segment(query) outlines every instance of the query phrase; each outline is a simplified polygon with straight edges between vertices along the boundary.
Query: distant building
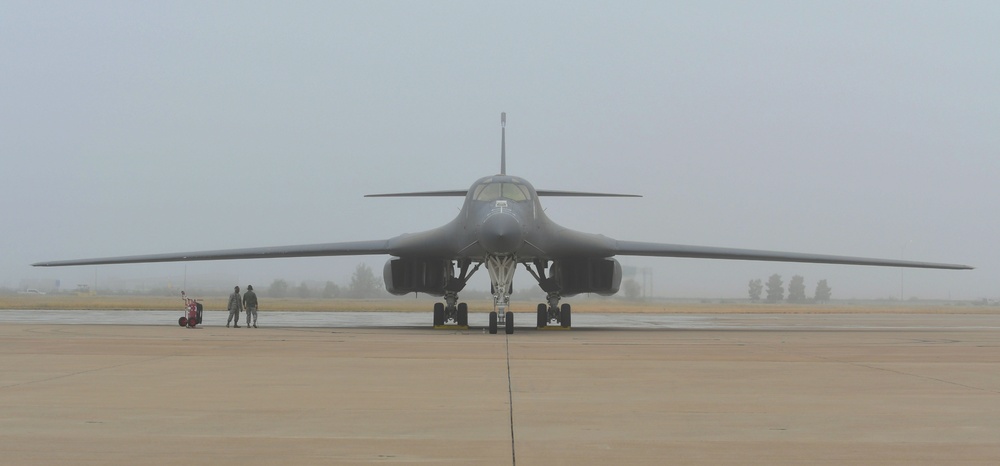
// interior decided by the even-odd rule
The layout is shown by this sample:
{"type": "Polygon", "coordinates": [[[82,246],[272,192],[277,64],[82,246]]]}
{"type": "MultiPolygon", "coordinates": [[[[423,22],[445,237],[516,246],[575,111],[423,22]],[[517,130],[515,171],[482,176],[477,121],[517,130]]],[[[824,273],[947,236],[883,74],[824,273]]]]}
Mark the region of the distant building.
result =
{"type": "Polygon", "coordinates": [[[19,286],[19,290],[23,290],[32,289],[47,293],[57,293],[60,289],[60,280],[42,279],[21,279],[19,286]]]}

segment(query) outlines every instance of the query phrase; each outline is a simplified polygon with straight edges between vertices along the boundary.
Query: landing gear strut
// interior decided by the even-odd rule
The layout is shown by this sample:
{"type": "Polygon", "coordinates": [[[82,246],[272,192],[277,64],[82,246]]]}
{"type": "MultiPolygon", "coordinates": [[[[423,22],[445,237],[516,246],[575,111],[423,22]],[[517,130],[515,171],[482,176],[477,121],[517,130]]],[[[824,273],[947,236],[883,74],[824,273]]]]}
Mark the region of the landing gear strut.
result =
{"type": "Polygon", "coordinates": [[[445,303],[434,303],[433,324],[435,328],[449,328],[468,329],[468,307],[466,303],[458,303],[458,292],[462,290],[470,277],[478,270],[480,263],[470,270],[471,261],[466,260],[459,262],[460,270],[458,276],[454,275],[454,263],[452,263],[452,271],[446,279],[446,290],[444,294],[445,303]]]}
{"type": "Polygon", "coordinates": [[[495,311],[490,312],[489,329],[490,334],[497,334],[499,324],[503,324],[505,331],[508,335],[513,333],[513,312],[508,310],[512,288],[512,279],[517,263],[513,256],[488,256],[485,261],[491,280],[495,311]]]}
{"type": "Polygon", "coordinates": [[[561,328],[571,328],[571,306],[565,303],[560,306],[559,302],[561,298],[560,288],[557,282],[551,277],[546,278],[545,270],[548,266],[548,262],[539,260],[534,262],[534,269],[528,264],[524,264],[529,272],[536,280],[541,288],[548,293],[546,297],[547,303],[539,303],[536,310],[537,318],[537,328],[545,328],[549,326],[553,323],[557,323],[561,328]]]}

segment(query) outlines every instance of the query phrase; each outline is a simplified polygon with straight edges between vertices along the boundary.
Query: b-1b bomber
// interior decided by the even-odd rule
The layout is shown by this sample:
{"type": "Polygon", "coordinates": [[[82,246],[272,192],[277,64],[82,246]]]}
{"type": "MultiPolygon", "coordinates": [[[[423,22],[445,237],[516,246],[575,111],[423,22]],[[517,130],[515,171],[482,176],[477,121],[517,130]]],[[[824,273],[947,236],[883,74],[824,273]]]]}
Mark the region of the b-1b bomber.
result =
{"type": "Polygon", "coordinates": [[[548,196],[603,197],[639,197],[635,195],[535,189],[526,179],[506,174],[505,133],[506,115],[501,113],[501,162],[499,174],[479,178],[466,190],[416,192],[369,195],[365,197],[459,196],[466,198],[457,217],[449,223],[431,230],[376,240],[204,251],[41,262],[32,265],[41,267],[216,260],[367,255],[389,255],[383,273],[386,290],[393,294],[423,293],[444,298],[433,309],[434,327],[468,326],[468,306],[458,298],[470,279],[483,266],[489,274],[494,309],[489,315],[488,331],[494,335],[501,325],[507,335],[514,332],[514,317],[509,307],[513,278],[518,264],[523,265],[546,294],[546,302],[536,305],[537,328],[550,326],[571,327],[572,309],[561,299],[584,293],[612,295],[619,291],[623,269],[614,256],[647,256],[815,263],[939,269],[972,269],[966,265],[828,255],[617,240],[603,235],[576,231],[561,226],[548,218],[539,199],[548,196]]]}

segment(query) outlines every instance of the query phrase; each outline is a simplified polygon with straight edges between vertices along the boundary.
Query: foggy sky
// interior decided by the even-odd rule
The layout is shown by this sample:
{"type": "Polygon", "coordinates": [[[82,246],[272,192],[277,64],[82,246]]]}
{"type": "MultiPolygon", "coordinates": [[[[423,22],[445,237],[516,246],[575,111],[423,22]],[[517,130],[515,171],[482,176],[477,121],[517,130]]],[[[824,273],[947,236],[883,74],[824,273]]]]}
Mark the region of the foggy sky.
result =
{"type": "MultiPolygon", "coordinates": [[[[385,256],[149,264],[39,269],[28,264],[49,260],[387,238],[440,226],[456,216],[461,198],[365,199],[367,193],[459,189],[499,170],[499,112],[507,111],[507,171],[545,189],[623,192],[644,195],[639,199],[542,198],[550,218],[564,226],[620,239],[971,264],[975,271],[940,271],[760,262],[618,257],[622,264],[654,268],[654,294],[675,297],[745,297],[749,279],[803,274],[810,297],[818,279],[827,279],[836,298],[906,297],[968,299],[1000,297],[1000,249],[996,248],[1000,170],[1000,5],[996,2],[370,2],[68,2],[0,0],[0,246],[0,285],[15,287],[25,278],[60,278],[65,288],[107,277],[228,276],[241,285],[320,278],[344,284],[362,260],[380,273],[385,256]]],[[[533,282],[518,268],[515,290],[533,282]]]]}

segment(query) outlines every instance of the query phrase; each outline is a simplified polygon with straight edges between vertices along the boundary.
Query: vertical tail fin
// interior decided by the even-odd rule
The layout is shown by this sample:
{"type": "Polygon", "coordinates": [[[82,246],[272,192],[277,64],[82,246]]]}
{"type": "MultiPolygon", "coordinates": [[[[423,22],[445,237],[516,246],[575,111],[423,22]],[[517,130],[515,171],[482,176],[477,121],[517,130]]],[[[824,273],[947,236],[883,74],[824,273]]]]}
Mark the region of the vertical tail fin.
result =
{"type": "Polygon", "coordinates": [[[506,113],[502,111],[501,116],[501,127],[502,131],[501,144],[501,168],[500,175],[506,175],[505,160],[505,135],[506,113]]]}

